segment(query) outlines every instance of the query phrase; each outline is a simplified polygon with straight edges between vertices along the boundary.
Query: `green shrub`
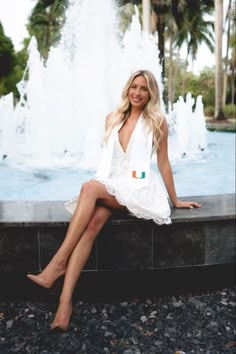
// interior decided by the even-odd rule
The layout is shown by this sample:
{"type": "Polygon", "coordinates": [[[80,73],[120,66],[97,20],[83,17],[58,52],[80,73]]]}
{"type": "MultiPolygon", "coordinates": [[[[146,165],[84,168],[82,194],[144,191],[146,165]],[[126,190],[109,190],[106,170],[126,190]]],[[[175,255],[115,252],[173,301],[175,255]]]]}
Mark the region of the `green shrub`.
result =
{"type": "Polygon", "coordinates": [[[235,118],[236,116],[235,109],[236,111],[236,106],[233,104],[227,104],[229,105],[225,105],[224,108],[224,113],[226,118],[235,118]]]}
{"type": "MultiPolygon", "coordinates": [[[[227,104],[229,105],[225,105],[223,110],[225,115],[225,118],[236,118],[236,106],[232,104],[227,104]]],[[[204,107],[204,113],[206,117],[214,117],[214,106],[208,106],[204,107]]]]}
{"type": "Polygon", "coordinates": [[[208,107],[204,107],[204,110],[205,116],[210,117],[214,117],[214,106],[206,106],[208,107]]]}

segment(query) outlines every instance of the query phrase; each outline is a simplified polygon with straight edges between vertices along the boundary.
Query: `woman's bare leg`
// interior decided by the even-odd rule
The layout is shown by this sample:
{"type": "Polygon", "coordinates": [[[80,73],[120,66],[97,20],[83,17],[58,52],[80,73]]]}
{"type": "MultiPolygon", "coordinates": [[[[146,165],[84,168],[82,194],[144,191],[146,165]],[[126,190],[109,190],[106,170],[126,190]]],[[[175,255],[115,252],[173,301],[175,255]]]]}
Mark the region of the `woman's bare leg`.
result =
{"type": "Polygon", "coordinates": [[[27,274],[28,278],[40,285],[47,288],[51,287],[57,278],[64,274],[67,266],[67,261],[73,250],[83,234],[86,228],[91,220],[98,202],[113,210],[118,209],[124,209],[124,207],[120,205],[114,197],[108,193],[104,185],[97,181],[86,182],[82,187],[78,204],[67,231],[66,236],[61,246],[46,268],[38,275],[27,274]]]}
{"type": "Polygon", "coordinates": [[[112,213],[109,209],[101,206],[96,207],[96,208],[92,218],[87,228],[71,254],[67,267],[64,282],[63,289],[60,298],[60,303],[54,320],[51,326],[51,330],[58,328],[64,331],[66,331],[68,327],[70,318],[72,313],[72,298],[73,292],[79,277],[89,256],[95,239],[105,223],[108,219],[112,213]]]}

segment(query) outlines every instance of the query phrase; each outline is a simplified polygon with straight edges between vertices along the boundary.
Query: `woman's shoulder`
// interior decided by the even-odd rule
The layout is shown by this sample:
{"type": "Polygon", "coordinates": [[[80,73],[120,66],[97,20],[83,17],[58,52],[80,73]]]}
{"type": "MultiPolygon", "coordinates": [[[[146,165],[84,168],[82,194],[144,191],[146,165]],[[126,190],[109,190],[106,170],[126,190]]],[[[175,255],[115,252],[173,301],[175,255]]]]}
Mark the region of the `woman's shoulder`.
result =
{"type": "Polygon", "coordinates": [[[107,128],[111,119],[113,118],[114,114],[114,112],[111,112],[106,115],[105,125],[106,131],[107,129],[107,128]]]}
{"type": "Polygon", "coordinates": [[[106,115],[106,120],[112,119],[111,118],[114,116],[114,112],[111,112],[106,115]]]}
{"type": "Polygon", "coordinates": [[[161,129],[168,130],[168,125],[166,117],[163,115],[163,117],[160,127],[161,129]]]}

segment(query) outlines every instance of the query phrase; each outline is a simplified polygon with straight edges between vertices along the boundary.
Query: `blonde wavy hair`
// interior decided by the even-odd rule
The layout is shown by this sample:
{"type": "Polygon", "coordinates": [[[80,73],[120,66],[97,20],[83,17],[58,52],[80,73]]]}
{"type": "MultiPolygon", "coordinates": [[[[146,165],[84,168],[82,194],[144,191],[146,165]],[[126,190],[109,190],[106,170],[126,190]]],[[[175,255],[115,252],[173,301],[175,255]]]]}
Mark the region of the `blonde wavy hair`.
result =
{"type": "Polygon", "coordinates": [[[109,138],[110,135],[113,128],[118,125],[125,122],[128,118],[130,114],[132,108],[128,98],[128,91],[131,86],[134,79],[138,76],[143,76],[146,80],[150,96],[149,100],[144,108],[143,112],[143,116],[144,122],[148,129],[153,131],[153,151],[157,151],[159,147],[159,144],[163,134],[161,130],[161,126],[164,119],[164,116],[160,108],[160,92],[158,87],[157,82],[154,76],[150,71],[146,70],[138,70],[131,75],[123,89],[121,97],[122,99],[119,105],[111,118],[108,122],[107,131],[106,130],[104,141],[106,142],[109,138]]]}

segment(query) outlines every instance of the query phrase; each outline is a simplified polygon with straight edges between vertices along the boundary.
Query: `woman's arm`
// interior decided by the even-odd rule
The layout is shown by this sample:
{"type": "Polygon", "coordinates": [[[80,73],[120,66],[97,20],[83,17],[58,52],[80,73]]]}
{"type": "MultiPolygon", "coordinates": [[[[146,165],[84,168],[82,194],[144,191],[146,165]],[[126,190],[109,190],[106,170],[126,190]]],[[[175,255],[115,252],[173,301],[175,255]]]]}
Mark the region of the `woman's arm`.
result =
{"type": "Polygon", "coordinates": [[[174,207],[179,208],[189,208],[198,207],[202,206],[198,203],[189,201],[182,201],[177,199],[176,192],[173,177],[172,171],[169,160],[168,155],[168,126],[166,121],[164,118],[164,120],[161,127],[163,134],[163,135],[157,154],[157,163],[158,167],[166,188],[169,196],[174,207]]]}

